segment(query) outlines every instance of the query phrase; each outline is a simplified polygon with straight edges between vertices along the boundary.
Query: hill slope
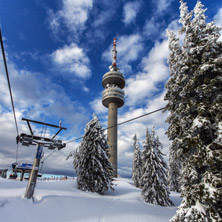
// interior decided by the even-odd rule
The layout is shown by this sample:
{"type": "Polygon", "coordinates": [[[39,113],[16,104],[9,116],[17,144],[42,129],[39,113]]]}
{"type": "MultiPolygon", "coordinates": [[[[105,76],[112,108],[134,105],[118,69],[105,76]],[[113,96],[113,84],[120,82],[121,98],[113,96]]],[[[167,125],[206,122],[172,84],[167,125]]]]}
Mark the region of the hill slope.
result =
{"type": "MultiPolygon", "coordinates": [[[[126,179],[117,179],[114,183],[115,191],[109,191],[106,195],[102,196],[94,193],[85,192],[77,190],[75,180],[46,182],[42,181],[38,181],[34,197],[34,202],[31,200],[23,199],[27,183],[27,181],[22,182],[0,179],[0,211],[1,221],[8,222],[52,222],[66,222],[70,221],[75,222],[123,222],[146,222],[166,222],[176,213],[176,207],[163,207],[144,203],[140,195],[140,189],[135,188],[131,183],[131,181],[126,179]]],[[[179,205],[180,201],[179,194],[172,193],[171,198],[175,205],[179,205]]]]}

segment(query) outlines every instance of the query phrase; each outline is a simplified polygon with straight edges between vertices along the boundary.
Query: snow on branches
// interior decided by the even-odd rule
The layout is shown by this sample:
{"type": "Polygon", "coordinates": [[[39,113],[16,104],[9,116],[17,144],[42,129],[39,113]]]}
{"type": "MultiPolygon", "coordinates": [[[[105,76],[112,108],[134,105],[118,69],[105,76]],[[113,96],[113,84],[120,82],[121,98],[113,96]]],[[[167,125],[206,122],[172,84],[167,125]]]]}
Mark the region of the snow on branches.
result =
{"type": "Polygon", "coordinates": [[[176,161],[182,161],[182,169],[180,182],[183,200],[176,214],[171,220],[171,222],[189,221],[202,222],[221,221],[222,215],[222,195],[221,191],[222,187],[222,178],[221,174],[222,168],[222,155],[221,134],[220,127],[222,123],[222,77],[222,43],[218,41],[220,28],[217,27],[214,22],[206,23],[205,9],[201,1],[198,1],[193,11],[189,12],[186,4],[181,0],[180,13],[180,22],[182,25],[178,35],[184,35],[183,45],[180,45],[177,35],[171,31],[168,32],[170,53],[168,61],[171,77],[166,85],[167,90],[165,98],[168,102],[166,109],[171,112],[168,118],[169,127],[167,133],[172,143],[176,161]]]}
{"type": "Polygon", "coordinates": [[[142,186],[142,193],[141,193],[145,201],[146,202],[163,206],[171,206],[173,205],[169,197],[169,193],[167,185],[167,166],[163,158],[163,153],[161,152],[162,148],[162,145],[159,140],[158,136],[155,136],[155,131],[153,127],[152,133],[151,136],[147,128],[146,139],[144,143],[144,148],[142,160],[143,164],[142,165],[142,176],[141,180],[142,186]]]}
{"type": "Polygon", "coordinates": [[[102,128],[97,117],[96,116],[86,125],[85,129],[85,133],[82,141],[75,154],[73,163],[77,174],[77,188],[81,190],[86,191],[85,190],[98,193],[103,194],[110,188],[112,189],[113,184],[112,183],[112,170],[113,172],[112,166],[108,158],[109,158],[108,145],[102,128]]]}
{"type": "Polygon", "coordinates": [[[134,185],[139,188],[141,188],[141,174],[142,162],[140,148],[139,143],[139,139],[138,141],[136,134],[133,138],[134,142],[133,144],[134,148],[133,159],[133,165],[132,180],[134,181],[134,185]]]}

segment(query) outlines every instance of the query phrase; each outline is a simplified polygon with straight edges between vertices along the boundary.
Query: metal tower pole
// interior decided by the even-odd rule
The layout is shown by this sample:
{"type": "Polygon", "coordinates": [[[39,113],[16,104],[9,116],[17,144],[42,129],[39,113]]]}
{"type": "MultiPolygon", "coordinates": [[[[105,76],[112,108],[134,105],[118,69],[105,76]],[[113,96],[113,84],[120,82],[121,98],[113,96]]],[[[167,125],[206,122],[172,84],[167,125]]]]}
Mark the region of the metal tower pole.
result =
{"type": "Polygon", "coordinates": [[[32,198],[33,196],[36,184],[37,177],[39,169],[40,162],[42,155],[43,148],[43,144],[39,143],[38,146],[36,155],[33,165],[32,170],[30,174],[29,181],[26,189],[25,196],[28,199],[32,198]]]}

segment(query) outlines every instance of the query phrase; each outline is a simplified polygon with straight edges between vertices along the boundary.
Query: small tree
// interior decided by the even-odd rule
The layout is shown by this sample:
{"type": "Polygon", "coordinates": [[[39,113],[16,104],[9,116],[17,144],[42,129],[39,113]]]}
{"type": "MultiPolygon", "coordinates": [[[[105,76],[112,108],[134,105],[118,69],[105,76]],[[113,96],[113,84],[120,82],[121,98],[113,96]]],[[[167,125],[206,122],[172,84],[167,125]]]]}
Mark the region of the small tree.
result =
{"type": "Polygon", "coordinates": [[[141,188],[141,172],[142,164],[140,148],[139,143],[139,139],[138,141],[136,134],[133,138],[134,142],[133,144],[134,148],[133,161],[133,165],[132,180],[134,181],[134,185],[139,188],[141,188]]]}
{"type": "Polygon", "coordinates": [[[96,192],[100,194],[104,194],[109,188],[112,188],[112,172],[113,170],[111,164],[108,159],[109,157],[107,140],[106,139],[102,128],[97,117],[96,116],[86,125],[85,129],[85,133],[82,141],[75,155],[73,164],[77,174],[77,188],[84,191],[87,190],[87,191],[96,192]]]}
{"type": "Polygon", "coordinates": [[[163,153],[161,152],[162,146],[160,142],[158,137],[155,137],[155,131],[153,127],[152,135],[150,135],[148,129],[147,130],[146,136],[146,140],[144,143],[143,159],[142,172],[142,193],[141,193],[144,198],[145,202],[146,202],[163,206],[171,206],[173,205],[170,199],[169,198],[169,193],[167,185],[167,166],[163,158],[163,153]]]}

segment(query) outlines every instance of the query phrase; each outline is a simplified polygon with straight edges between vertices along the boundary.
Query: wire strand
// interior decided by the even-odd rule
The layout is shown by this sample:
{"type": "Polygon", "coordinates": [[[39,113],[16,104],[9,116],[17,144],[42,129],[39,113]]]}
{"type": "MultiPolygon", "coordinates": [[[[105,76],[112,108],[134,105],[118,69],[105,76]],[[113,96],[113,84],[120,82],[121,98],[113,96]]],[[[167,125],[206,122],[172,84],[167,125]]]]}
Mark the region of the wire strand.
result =
{"type": "MultiPolygon", "coordinates": [[[[0,41],[2,53],[5,69],[7,79],[9,90],[11,101],[11,102],[14,118],[16,128],[17,136],[19,136],[19,133],[17,121],[15,111],[14,103],[12,93],[10,81],[8,71],[6,59],[4,48],[2,35],[1,28],[0,26],[0,41]]],[[[17,144],[16,153],[16,164],[17,162],[18,156],[18,152],[19,144],[17,144]]]]}
{"type": "MultiPolygon", "coordinates": [[[[104,129],[105,130],[115,127],[119,125],[121,125],[137,119],[141,118],[145,116],[150,115],[154,113],[158,112],[162,110],[166,110],[167,106],[161,108],[150,112],[134,118],[128,120],[117,124],[104,129]]],[[[67,142],[66,143],[66,144],[82,139],[84,136],[77,138],[69,141],[67,142]]],[[[192,96],[194,97],[190,97],[184,100],[185,101],[187,100],[199,98],[198,96],[192,96]]],[[[221,92],[222,89],[220,88],[218,89],[211,90],[211,92],[217,92],[217,91],[221,92]]],[[[178,102],[172,104],[180,104],[181,102],[182,101],[178,101],[178,102]]]]}
{"type": "Polygon", "coordinates": [[[41,162],[43,162],[48,158],[56,151],[58,150],[56,149],[54,149],[49,155],[44,158],[41,162]]]}
{"type": "Polygon", "coordinates": [[[16,118],[14,105],[12,93],[11,88],[9,76],[8,71],[6,59],[4,49],[2,35],[1,30],[1,26],[0,29],[0,39],[2,52],[4,63],[6,74],[8,84],[10,95],[12,107],[14,116],[15,124],[17,133],[17,137],[19,134],[17,122],[17,119],[16,118]]]}
{"type": "Polygon", "coordinates": [[[18,156],[18,152],[19,144],[18,142],[16,149],[16,162],[17,164],[18,156]]]}
{"type": "MultiPolygon", "coordinates": [[[[127,123],[140,118],[147,116],[165,109],[167,107],[163,107],[159,109],[158,109],[142,115],[128,120],[122,122],[112,126],[108,127],[103,130],[105,130],[116,127],[123,124],[127,123]]],[[[67,142],[66,143],[66,144],[79,140],[83,138],[83,136],[69,141],[67,142]]]]}

